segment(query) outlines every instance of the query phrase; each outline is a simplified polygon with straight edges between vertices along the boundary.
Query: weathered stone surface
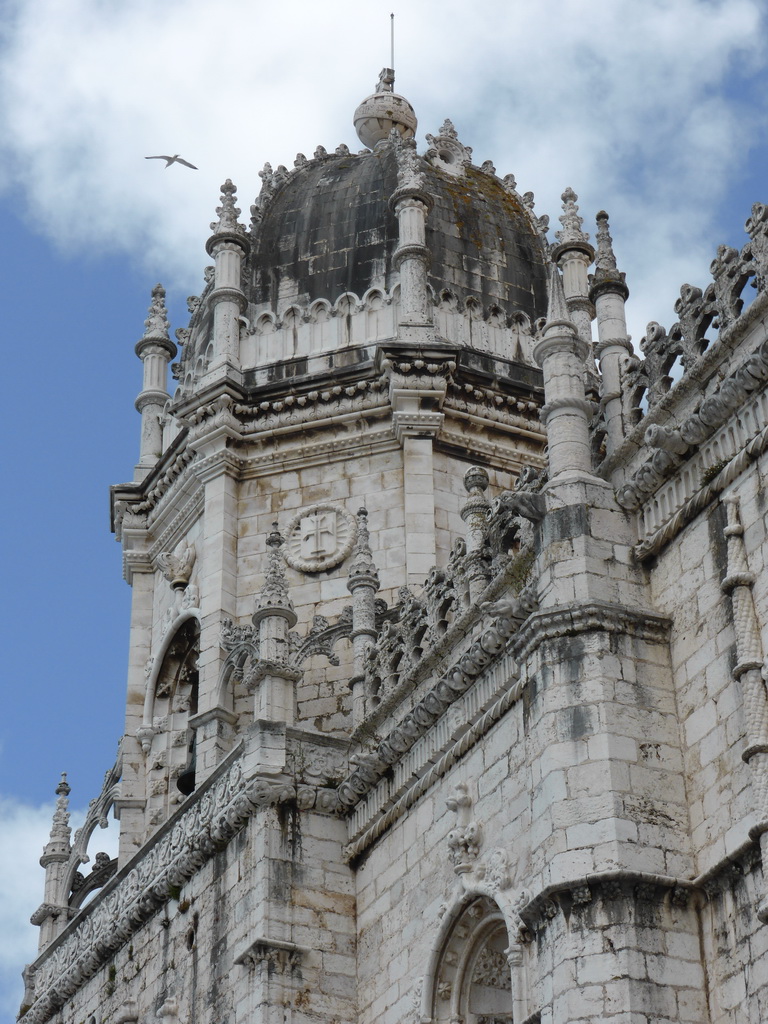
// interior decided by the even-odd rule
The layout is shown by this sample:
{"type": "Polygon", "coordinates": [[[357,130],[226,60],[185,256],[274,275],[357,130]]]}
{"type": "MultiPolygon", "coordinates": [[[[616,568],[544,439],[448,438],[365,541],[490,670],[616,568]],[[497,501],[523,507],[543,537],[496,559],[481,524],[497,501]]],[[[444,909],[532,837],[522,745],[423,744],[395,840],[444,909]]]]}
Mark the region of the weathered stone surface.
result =
{"type": "Polygon", "coordinates": [[[23,1021],[259,1021],[470,1024],[758,1024],[768,1018],[768,698],[765,684],[768,635],[766,216],[755,204],[744,249],[719,248],[708,287],[683,286],[672,330],[651,323],[637,359],[626,334],[626,294],[604,212],[598,215],[596,274],[586,275],[594,252],[569,187],[554,249],[511,174],[500,180],[489,161],[478,169],[449,121],[419,155],[408,122],[387,115],[388,69],[366,117],[374,151],[299,154],[293,170],[265,165],[248,235],[238,223],[233,184],[227,180],[208,248],[215,264],[182,332],[177,392],[167,396],[162,371],[173,350],[160,288],[137,352],[144,363],[141,460],[133,482],[113,488],[114,520],[133,592],[126,725],[119,756],[80,833],[71,836],[64,779],[45,852],[40,957],[27,971],[23,1021]],[[114,808],[121,819],[118,863],[91,848],[96,828],[114,808]],[[759,294],[745,310],[740,295],[752,278],[759,294]],[[685,372],[675,384],[669,374],[678,358],[685,372]]]}

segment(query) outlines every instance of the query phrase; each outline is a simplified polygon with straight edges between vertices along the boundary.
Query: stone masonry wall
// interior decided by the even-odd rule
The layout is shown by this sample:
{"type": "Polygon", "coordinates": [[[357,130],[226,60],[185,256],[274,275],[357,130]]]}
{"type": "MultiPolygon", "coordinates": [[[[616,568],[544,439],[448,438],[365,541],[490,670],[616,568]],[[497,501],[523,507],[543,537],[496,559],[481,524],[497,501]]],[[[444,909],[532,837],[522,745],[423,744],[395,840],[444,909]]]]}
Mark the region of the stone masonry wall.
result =
{"type": "MultiPolygon", "coordinates": [[[[680,725],[697,873],[708,870],[745,841],[756,814],[750,771],[740,756],[745,747],[745,726],[741,688],[730,673],[736,661],[731,602],[720,586],[726,570],[725,513],[721,503],[712,503],[672,544],[665,548],[650,576],[656,606],[672,619],[670,647],[680,725]]],[[[768,466],[768,459],[764,456],[756,471],[735,481],[731,491],[740,496],[746,555],[750,571],[755,574],[754,597],[763,636],[764,651],[768,649],[768,583],[765,572],[768,556],[765,520],[765,494],[760,482],[768,466]]]]}
{"type": "MultiPolygon", "coordinates": [[[[171,899],[54,1015],[55,1024],[79,1024],[94,1017],[98,1021],[154,1020],[161,1013],[164,1020],[206,1024],[250,1024],[254,1019],[283,1021],[286,1011],[295,1024],[324,1021],[342,1023],[356,1021],[353,875],[339,860],[344,824],[334,817],[283,805],[258,812],[231,842],[182,885],[175,888],[171,899]]],[[[130,874],[121,884],[131,885],[130,874]]]]}

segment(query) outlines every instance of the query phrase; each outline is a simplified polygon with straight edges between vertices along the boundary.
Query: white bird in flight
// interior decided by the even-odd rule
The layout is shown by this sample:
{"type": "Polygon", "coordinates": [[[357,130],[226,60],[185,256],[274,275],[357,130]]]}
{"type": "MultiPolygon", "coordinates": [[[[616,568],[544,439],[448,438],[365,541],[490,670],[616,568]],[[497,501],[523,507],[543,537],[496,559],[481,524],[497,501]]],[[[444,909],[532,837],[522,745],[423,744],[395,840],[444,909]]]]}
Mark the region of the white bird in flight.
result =
{"type": "Polygon", "coordinates": [[[144,159],[162,159],[166,161],[166,169],[174,163],[178,163],[192,169],[198,169],[197,167],[179,156],[179,153],[172,156],[163,155],[155,156],[148,156],[144,159]]]}

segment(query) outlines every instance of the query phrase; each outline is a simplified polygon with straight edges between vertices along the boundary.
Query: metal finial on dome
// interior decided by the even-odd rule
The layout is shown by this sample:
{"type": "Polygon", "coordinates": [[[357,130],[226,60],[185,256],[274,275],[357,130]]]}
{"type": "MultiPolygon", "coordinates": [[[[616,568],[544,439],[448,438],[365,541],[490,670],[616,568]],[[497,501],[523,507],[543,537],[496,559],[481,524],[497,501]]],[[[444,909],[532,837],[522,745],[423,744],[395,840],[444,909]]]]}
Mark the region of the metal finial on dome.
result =
{"type": "Polygon", "coordinates": [[[353,124],[360,140],[368,149],[373,149],[377,143],[388,138],[390,131],[394,128],[406,139],[411,138],[415,135],[417,120],[414,110],[406,99],[393,91],[395,76],[393,68],[383,68],[374,93],[363,100],[354,113],[353,124]]]}

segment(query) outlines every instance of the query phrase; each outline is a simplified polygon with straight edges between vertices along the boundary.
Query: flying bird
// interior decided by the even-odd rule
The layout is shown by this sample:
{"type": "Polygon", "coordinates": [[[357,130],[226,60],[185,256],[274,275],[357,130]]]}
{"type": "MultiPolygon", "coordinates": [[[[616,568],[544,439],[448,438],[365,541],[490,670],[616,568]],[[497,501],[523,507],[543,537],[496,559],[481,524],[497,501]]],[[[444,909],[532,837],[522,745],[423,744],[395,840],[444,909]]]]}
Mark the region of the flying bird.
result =
{"type": "Polygon", "coordinates": [[[178,163],[192,169],[198,169],[197,167],[179,156],[179,153],[172,156],[163,155],[155,156],[148,156],[144,159],[162,159],[166,161],[166,169],[174,163],[178,163]]]}

